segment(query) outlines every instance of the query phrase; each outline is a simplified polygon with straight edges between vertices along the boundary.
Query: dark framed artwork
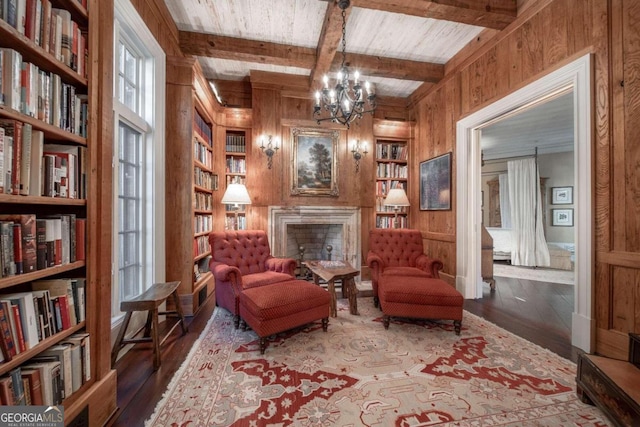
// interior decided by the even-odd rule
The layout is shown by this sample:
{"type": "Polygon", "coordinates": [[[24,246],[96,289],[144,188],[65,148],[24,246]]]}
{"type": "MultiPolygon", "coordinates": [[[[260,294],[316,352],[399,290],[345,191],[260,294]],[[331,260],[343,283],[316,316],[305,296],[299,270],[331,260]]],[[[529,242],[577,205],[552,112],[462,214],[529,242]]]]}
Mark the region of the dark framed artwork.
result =
{"type": "Polygon", "coordinates": [[[330,196],[338,196],[337,157],[337,148],[339,137],[339,131],[333,130],[292,128],[293,154],[291,195],[330,196]]]}
{"type": "Polygon", "coordinates": [[[424,161],[420,163],[420,210],[451,210],[451,152],[446,154],[424,161]]]}
{"type": "Polygon", "coordinates": [[[562,226],[571,227],[574,225],[573,216],[573,209],[552,209],[552,226],[562,226]]]}
{"type": "Polygon", "coordinates": [[[552,187],[552,199],[551,203],[555,205],[556,204],[573,204],[573,186],[567,186],[565,187],[552,187]]]}

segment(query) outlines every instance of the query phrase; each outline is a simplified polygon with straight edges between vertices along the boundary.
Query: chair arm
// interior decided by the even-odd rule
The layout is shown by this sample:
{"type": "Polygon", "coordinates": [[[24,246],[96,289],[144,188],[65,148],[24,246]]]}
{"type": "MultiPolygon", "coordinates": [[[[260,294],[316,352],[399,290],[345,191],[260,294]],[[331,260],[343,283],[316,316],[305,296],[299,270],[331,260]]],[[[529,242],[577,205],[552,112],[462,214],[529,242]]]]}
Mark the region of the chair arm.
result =
{"type": "Polygon", "coordinates": [[[439,278],[439,271],[444,268],[443,262],[438,259],[433,259],[422,253],[416,260],[416,267],[430,274],[434,278],[439,278]]]}
{"type": "Polygon", "coordinates": [[[367,255],[366,262],[368,266],[369,266],[371,270],[372,276],[375,280],[379,280],[378,279],[384,269],[385,266],[382,258],[375,253],[370,250],[367,255]]]}
{"type": "Polygon", "coordinates": [[[239,295],[242,290],[242,276],[238,268],[224,263],[218,262],[212,260],[209,265],[210,269],[214,276],[216,282],[216,286],[220,285],[223,283],[228,282],[232,284],[233,291],[236,296],[239,295]]]}
{"type": "Polygon", "coordinates": [[[297,261],[291,258],[286,258],[268,257],[265,262],[265,268],[270,271],[278,272],[288,274],[295,278],[295,270],[297,267],[297,261]]]}

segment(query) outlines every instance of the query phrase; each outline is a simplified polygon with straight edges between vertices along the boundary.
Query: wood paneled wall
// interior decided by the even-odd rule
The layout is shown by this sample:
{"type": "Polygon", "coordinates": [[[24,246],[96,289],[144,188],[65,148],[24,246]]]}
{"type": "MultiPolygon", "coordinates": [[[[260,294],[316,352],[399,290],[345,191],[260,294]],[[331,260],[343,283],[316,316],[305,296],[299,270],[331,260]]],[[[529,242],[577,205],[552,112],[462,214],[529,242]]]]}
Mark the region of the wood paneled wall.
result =
{"type": "Polygon", "coordinates": [[[416,171],[420,161],[450,151],[454,153],[452,210],[445,212],[420,212],[412,207],[411,214],[427,239],[429,250],[445,260],[445,273],[456,274],[455,144],[456,140],[455,126],[457,121],[586,53],[592,53],[594,61],[593,102],[593,169],[595,274],[593,284],[594,315],[597,329],[595,349],[598,353],[623,359],[627,357],[627,332],[640,330],[640,226],[638,202],[640,191],[638,141],[623,129],[631,130],[639,123],[635,114],[640,105],[633,95],[638,93],[638,82],[629,80],[638,73],[638,43],[640,9],[635,2],[626,0],[588,0],[577,2],[570,0],[539,0],[530,4],[514,23],[480,47],[466,59],[455,59],[456,67],[449,69],[443,81],[415,100],[416,120],[416,140],[411,170],[416,171]]]}

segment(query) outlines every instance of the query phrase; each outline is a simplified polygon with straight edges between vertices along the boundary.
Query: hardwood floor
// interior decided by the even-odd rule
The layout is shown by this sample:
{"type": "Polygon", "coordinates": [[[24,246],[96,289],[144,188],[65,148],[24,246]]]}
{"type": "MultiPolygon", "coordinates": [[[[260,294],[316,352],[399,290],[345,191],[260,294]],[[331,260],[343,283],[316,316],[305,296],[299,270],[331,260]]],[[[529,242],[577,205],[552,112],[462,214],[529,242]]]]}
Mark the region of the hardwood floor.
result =
{"type": "MultiPolygon", "coordinates": [[[[528,340],[548,349],[565,358],[577,361],[578,350],[571,346],[571,315],[573,308],[573,286],[538,282],[527,280],[497,277],[496,282],[496,290],[491,293],[487,284],[482,300],[465,300],[465,310],[481,317],[528,340]]],[[[147,345],[137,345],[117,362],[116,367],[118,375],[118,410],[107,425],[112,426],[142,426],[151,415],[173,376],[179,368],[209,319],[214,308],[214,301],[210,298],[195,317],[187,318],[189,333],[182,337],[178,328],[166,342],[162,348],[162,364],[158,371],[153,371],[151,346],[147,345]]]]}

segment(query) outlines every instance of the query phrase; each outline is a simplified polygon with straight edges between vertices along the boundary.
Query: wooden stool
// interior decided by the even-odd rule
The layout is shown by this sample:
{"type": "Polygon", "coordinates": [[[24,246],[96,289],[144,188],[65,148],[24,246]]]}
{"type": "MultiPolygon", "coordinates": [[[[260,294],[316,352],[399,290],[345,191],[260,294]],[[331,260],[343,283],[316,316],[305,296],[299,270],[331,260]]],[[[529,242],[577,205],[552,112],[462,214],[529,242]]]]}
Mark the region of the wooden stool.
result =
{"type": "Polygon", "coordinates": [[[160,356],[160,347],[177,326],[181,324],[183,335],[187,333],[187,329],[181,307],[177,290],[180,283],[179,281],[165,283],[157,283],[152,286],[142,294],[130,300],[121,302],[120,310],[126,313],[123,324],[119,332],[111,353],[111,365],[114,366],[120,349],[125,345],[130,343],[153,342],[154,350],[154,370],[158,369],[161,363],[160,356]],[[131,338],[125,339],[124,337],[133,311],[148,311],[146,324],[133,334],[131,338]],[[170,315],[177,316],[179,319],[172,327],[160,342],[158,334],[158,315],[170,315]],[[159,312],[158,308],[169,296],[173,297],[176,310],[159,312]],[[134,338],[142,329],[143,327],[145,331],[143,337],[139,338],[134,338]]]}

